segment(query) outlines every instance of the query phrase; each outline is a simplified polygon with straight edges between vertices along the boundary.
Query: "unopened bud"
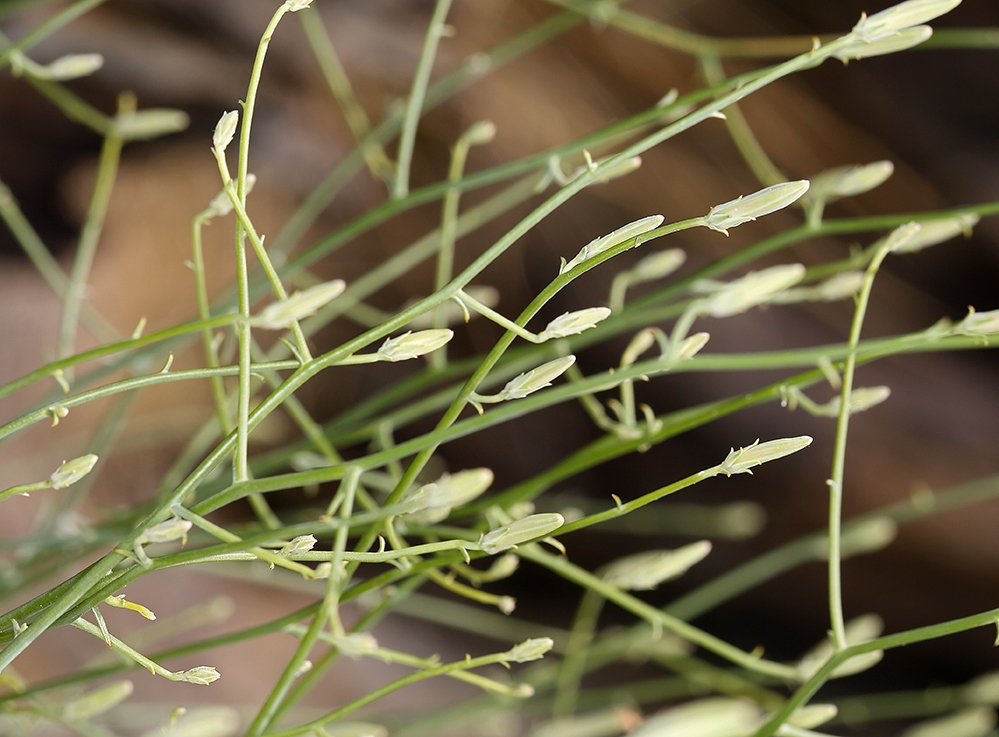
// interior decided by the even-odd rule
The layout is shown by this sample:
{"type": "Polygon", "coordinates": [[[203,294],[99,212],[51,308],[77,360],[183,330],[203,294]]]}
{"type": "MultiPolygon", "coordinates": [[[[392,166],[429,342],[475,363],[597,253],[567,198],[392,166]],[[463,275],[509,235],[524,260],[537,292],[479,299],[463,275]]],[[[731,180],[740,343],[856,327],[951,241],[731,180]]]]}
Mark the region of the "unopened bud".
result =
{"type": "Polygon", "coordinates": [[[833,56],[845,62],[852,60],[890,54],[910,49],[924,42],[930,38],[933,32],[931,27],[927,25],[922,25],[904,29],[900,31],[871,40],[860,39],[835,52],[833,56]]]}
{"type": "Polygon", "coordinates": [[[278,551],[278,555],[285,556],[292,556],[312,550],[318,540],[312,534],[299,536],[295,538],[285,545],[278,551]]]}
{"type": "Polygon", "coordinates": [[[729,476],[739,473],[751,473],[751,468],[762,464],[797,452],[811,444],[812,438],[808,436],[800,436],[791,438],[769,441],[761,444],[758,440],[750,446],[736,450],[732,450],[720,467],[720,472],[729,476]]]}
{"type": "Polygon", "coordinates": [[[64,462],[57,470],[50,475],[49,480],[52,489],[61,489],[74,484],[90,473],[98,460],[98,455],[88,454],[69,461],[64,462]]]}
{"type": "MultiPolygon", "coordinates": [[[[866,614],[847,622],[844,633],[847,646],[862,644],[870,641],[881,635],[884,625],[883,620],[876,614],[866,614]]],[[[803,657],[797,666],[801,680],[807,680],[819,670],[834,653],[834,646],[830,638],[824,638],[803,657]]],[[[861,672],[877,664],[883,658],[883,651],[877,650],[850,658],[832,671],[830,677],[837,678],[861,672]]]]}
{"type": "Polygon", "coordinates": [[[561,274],[613,247],[656,228],[664,221],[664,217],[660,215],[654,215],[634,221],[608,234],[593,240],[581,249],[577,255],[569,262],[562,265],[559,272],[561,274]]]}
{"type": "Polygon", "coordinates": [[[190,683],[200,685],[207,685],[219,679],[220,675],[215,668],[206,666],[200,666],[195,668],[188,670],[183,673],[183,680],[190,683]]]}
{"type": "Polygon", "coordinates": [[[104,59],[101,54],[93,53],[73,54],[64,56],[36,70],[35,75],[53,81],[66,81],[91,75],[102,67],[104,59]]]}
{"type": "Polygon", "coordinates": [[[505,653],[501,654],[504,662],[508,662],[523,663],[540,659],[553,648],[554,644],[553,638],[544,637],[529,639],[515,646],[505,653]]]}
{"type": "Polygon", "coordinates": [[[313,0],[286,0],[285,7],[290,12],[297,12],[310,6],[313,0]]]}
{"type": "Polygon", "coordinates": [[[823,724],[836,717],[838,713],[838,709],[835,704],[823,703],[816,704],[808,704],[797,709],[792,713],[788,719],[787,723],[802,730],[810,730],[823,724]]]}
{"type": "Polygon", "coordinates": [[[854,26],[853,31],[861,40],[872,41],[930,21],[948,12],[959,5],[962,0],[908,0],[869,16],[863,14],[859,22],[854,26]]]}
{"type": "Polygon", "coordinates": [[[506,384],[503,390],[499,393],[498,397],[503,400],[519,399],[550,385],[552,381],[571,367],[575,361],[575,356],[570,355],[544,364],[530,371],[519,375],[506,384]]]}
{"type": "Polygon", "coordinates": [[[219,120],[214,131],[213,138],[213,147],[220,152],[224,151],[233,138],[239,119],[238,111],[233,110],[223,114],[219,120]]]}
{"type": "Polygon", "coordinates": [[[113,120],[114,129],[120,137],[126,140],[144,140],[158,137],[186,129],[189,123],[189,116],[184,111],[168,109],[147,109],[117,115],[113,120]]]}
{"type": "Polygon", "coordinates": [[[93,690],[81,696],[66,702],[63,707],[62,718],[68,722],[75,722],[92,718],[108,711],[129,697],[134,689],[133,682],[126,680],[121,680],[93,690]]]}
{"type": "Polygon", "coordinates": [[[269,304],[255,317],[250,321],[252,325],[265,329],[275,330],[288,328],[295,322],[309,317],[341,294],[345,288],[345,283],[341,278],[316,285],[294,293],[285,299],[269,304]]]}
{"type": "Polygon", "coordinates": [[[724,697],[710,697],[689,702],[669,708],[650,717],[630,733],[628,737],[711,737],[739,735],[751,735],[763,722],[763,711],[751,701],[724,697]]]}
{"type": "Polygon", "coordinates": [[[637,282],[653,281],[664,278],[677,270],[684,262],[686,258],[685,252],[680,249],[674,248],[649,255],[640,260],[631,271],[633,279],[637,282]]]}
{"type": "Polygon", "coordinates": [[[486,467],[461,471],[454,474],[444,474],[438,480],[419,489],[404,500],[418,501],[421,505],[409,515],[413,520],[423,524],[433,524],[446,518],[454,507],[458,507],[475,499],[487,490],[494,478],[493,472],[486,467]]]}
{"type": "Polygon", "coordinates": [[[982,312],[976,312],[973,308],[969,308],[969,314],[953,328],[953,332],[957,334],[972,336],[985,336],[999,333],[999,310],[994,310],[982,312]]]}
{"type": "Polygon", "coordinates": [[[775,295],[799,282],[804,277],[805,267],[799,263],[775,266],[755,272],[751,272],[740,278],[723,286],[716,292],[703,300],[700,309],[702,313],[716,317],[724,317],[738,314],[766,302],[775,295]]]}
{"type": "Polygon", "coordinates": [[[754,193],[711,208],[706,217],[706,225],[710,228],[726,234],[729,229],[784,208],[799,199],[809,188],[809,180],[801,180],[776,184],[754,193]]]}
{"type": "Polygon", "coordinates": [[[463,135],[463,139],[470,145],[484,145],[489,143],[494,139],[497,132],[496,125],[490,121],[479,121],[471,126],[463,135]]]}
{"type": "Polygon", "coordinates": [[[698,353],[706,344],[710,338],[709,332],[700,332],[688,337],[681,342],[676,354],[679,359],[687,359],[692,357],[698,353]]]}
{"type": "Polygon", "coordinates": [[[976,677],[960,689],[962,698],[965,702],[973,704],[986,704],[995,705],[999,704],[999,671],[992,671],[976,677]]]}
{"type": "Polygon", "coordinates": [[[454,333],[449,329],[429,329],[415,332],[408,332],[398,337],[386,340],[377,351],[378,356],[385,360],[393,362],[412,359],[436,350],[451,340],[454,333]]]}
{"type": "Polygon", "coordinates": [[[945,242],[959,235],[969,235],[973,226],[978,222],[980,216],[973,214],[967,214],[954,217],[922,222],[919,223],[919,230],[911,235],[905,242],[892,249],[894,253],[904,253],[915,252],[931,246],[945,242]]]}
{"type": "Polygon", "coordinates": [[[520,543],[527,542],[546,535],[559,528],[564,522],[564,518],[558,513],[543,513],[528,516],[493,530],[483,535],[479,542],[479,548],[490,555],[513,547],[520,543]]]}
{"type": "Polygon", "coordinates": [[[924,721],[909,727],[901,733],[900,737],[975,737],[992,734],[997,721],[995,709],[987,706],[975,706],[958,711],[949,715],[924,721]]]}
{"type": "Polygon", "coordinates": [[[604,307],[595,307],[573,312],[567,312],[551,321],[539,335],[542,340],[565,337],[581,333],[585,330],[594,327],[598,323],[610,316],[611,310],[604,307]]]}
{"type": "Polygon", "coordinates": [[[150,543],[163,543],[183,538],[185,541],[187,533],[193,525],[192,522],[175,517],[173,517],[150,527],[145,529],[143,533],[145,540],[150,543]]]}
{"type": "Polygon", "coordinates": [[[827,201],[860,194],[876,188],[892,175],[894,167],[891,161],[881,160],[870,164],[839,167],[825,171],[812,178],[810,187],[811,197],[827,201]]]}
{"type": "Polygon", "coordinates": [[[711,542],[704,540],[673,550],[655,550],[628,556],[612,562],[605,570],[602,576],[605,581],[625,590],[653,590],[661,583],[681,575],[694,565],[704,559],[711,550],[711,542]]]}

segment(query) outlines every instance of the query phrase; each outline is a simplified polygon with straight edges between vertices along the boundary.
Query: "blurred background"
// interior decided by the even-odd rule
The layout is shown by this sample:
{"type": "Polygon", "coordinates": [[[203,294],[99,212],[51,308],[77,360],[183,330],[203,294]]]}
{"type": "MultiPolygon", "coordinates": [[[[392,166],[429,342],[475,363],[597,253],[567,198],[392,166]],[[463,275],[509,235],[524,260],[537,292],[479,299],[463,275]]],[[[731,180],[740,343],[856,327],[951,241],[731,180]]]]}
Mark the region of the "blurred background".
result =
{"type": "MultiPolygon", "coordinates": [[[[244,97],[254,49],[276,3],[268,0],[108,0],[33,49],[32,58],[42,63],[68,53],[99,52],[106,61],[100,73],[69,85],[79,96],[109,114],[120,90],[133,90],[141,107],[176,107],[191,116],[186,132],[127,147],[91,281],[94,304],[125,335],[145,315],[151,331],[194,315],[193,279],[187,267],[190,220],[220,188],[208,142],[218,117],[244,97]]],[[[895,176],[868,194],[829,206],[828,217],[915,212],[999,200],[999,63],[996,50],[930,48],[843,64],[832,61],[754,94],[741,108],[768,155],[788,179],[808,178],[829,167],[889,159],[895,176]]],[[[586,19],[432,110],[421,123],[413,172],[414,187],[444,178],[453,141],[476,120],[492,120],[499,130],[494,143],[472,151],[469,171],[555,147],[648,108],[674,88],[685,94],[705,81],[694,58],[586,19]]],[[[891,386],[891,400],[851,422],[845,502],[847,517],[907,498],[922,489],[940,490],[999,472],[999,373],[991,350],[965,354],[904,356],[864,366],[858,384],[891,386]]],[[[809,434],[817,439],[808,451],[748,475],[704,486],[680,502],[756,501],[767,524],[753,539],[718,540],[713,555],[679,583],[661,588],[650,599],[664,604],[694,584],[824,524],[833,422],[768,404],[575,478],[558,490],[599,500],[634,497],[720,461],[730,448],[776,437],[809,434]]],[[[711,120],[648,152],[639,172],[605,186],[589,188],[529,234],[482,278],[501,290],[500,311],[514,315],[584,243],[631,220],[659,212],[670,222],[703,214],[709,207],[760,188],[719,121],[711,120]]],[[[889,550],[844,565],[846,615],[879,612],[893,632],[997,606],[999,503],[989,502],[905,526],[889,550]]],[[[260,176],[249,205],[259,231],[273,232],[354,142],[293,20],[286,20],[272,41],[256,115],[250,169],[260,176]]],[[[23,80],[0,73],[0,176],[51,250],[66,263],[78,236],[100,139],[63,116],[23,80]]],[[[865,328],[866,338],[924,329],[939,319],[999,307],[999,219],[985,218],[970,237],[884,263],[865,328]]],[[[365,112],[374,122],[406,96],[432,2],[315,2],[365,112]]],[[[661,0],[627,3],[626,9],[693,32],[716,36],[795,36],[807,50],[810,35],[846,32],[864,12],[882,9],[856,0],[661,0]]],[[[814,563],[786,575],[701,618],[696,623],[748,650],[761,644],[770,658],[794,658],[825,634],[825,567],[814,563]]],[[[147,498],[156,481],[208,408],[205,393],[157,393],[139,401],[121,451],[106,468],[96,503],[110,506],[147,498]]],[[[450,467],[490,466],[497,472],[497,490],[539,471],[598,434],[577,407],[558,407],[525,423],[503,426],[443,448],[450,467]]],[[[59,304],[21,256],[10,234],[0,228],[0,379],[7,381],[36,367],[52,354],[59,304]]],[[[765,310],[697,326],[711,333],[710,352],[765,350],[844,341],[853,306],[842,304],[765,310]]],[[[925,687],[936,679],[960,682],[997,664],[991,632],[977,631],[894,652],[869,676],[879,688],[925,687]]],[[[437,76],[560,10],[553,4],[531,0],[456,1],[448,21],[456,32],[442,41],[437,76]]],[[[352,278],[439,223],[438,203],[393,218],[316,268],[326,278],[352,278]]],[[[639,387],[639,398],[659,412],[724,397],[772,380],[762,374],[669,376],[639,387]]],[[[687,251],[684,274],[801,220],[791,209],[723,235],[708,231],[679,234],[660,244],[687,251]]],[[[309,384],[303,395],[318,416],[331,416],[393,375],[391,368],[348,373],[336,387],[309,384]]],[[[350,183],[305,239],[306,244],[385,199],[385,186],[365,173],[350,183]]],[[[514,579],[521,611],[566,627],[574,610],[551,608],[552,581],[525,568],[514,579]]],[[[4,480],[50,466],[44,449],[55,431],[43,427],[0,450],[4,480]]],[[[0,31],[15,41],[61,5],[56,3],[0,3],[0,31]]],[[[832,260],[873,239],[815,238],[766,263],[832,260]]],[[[595,532],[566,540],[576,562],[595,567],[620,554],[621,539],[595,532]]],[[[999,4],[969,1],[933,24],[938,28],[999,27],[999,4]]],[[[233,276],[229,229],[219,226],[208,230],[206,252],[219,288],[233,276]]],[[[429,290],[432,269],[415,270],[372,302],[392,310],[429,290]]],[[[560,295],[551,317],[605,294],[611,274],[593,272],[560,295]]],[[[460,242],[458,265],[466,264],[528,211],[524,208],[460,242]]],[[[498,328],[482,321],[458,338],[458,351],[483,350],[499,336],[498,328]]],[[[580,356],[584,373],[617,364],[622,346],[610,343],[580,356]]],[[[669,547],[691,540],[674,533],[644,535],[631,545],[669,547]]],[[[72,444],[101,413],[96,409],[58,432],[72,444]]],[[[776,59],[722,59],[726,77],[776,59]]],[[[7,418],[31,402],[30,396],[0,403],[7,418]]],[[[2,532],[15,535],[21,521],[0,521],[2,532]]],[[[488,191],[467,193],[462,203],[480,202],[488,191]]]]}

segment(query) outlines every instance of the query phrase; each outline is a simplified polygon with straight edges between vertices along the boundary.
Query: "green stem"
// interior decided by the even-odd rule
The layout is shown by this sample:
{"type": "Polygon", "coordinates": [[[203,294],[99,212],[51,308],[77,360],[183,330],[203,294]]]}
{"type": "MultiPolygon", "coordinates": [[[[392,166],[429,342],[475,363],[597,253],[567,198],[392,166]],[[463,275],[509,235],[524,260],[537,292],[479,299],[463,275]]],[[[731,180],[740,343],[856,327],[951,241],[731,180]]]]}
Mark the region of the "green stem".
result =
{"type": "Polygon", "coordinates": [[[416,131],[421,114],[439,42],[446,32],[445,22],[452,0],[436,0],[435,7],[423,42],[407,104],[400,135],[396,175],[393,187],[393,198],[397,200],[404,199],[408,195],[410,168],[415,145],[416,131]]]}

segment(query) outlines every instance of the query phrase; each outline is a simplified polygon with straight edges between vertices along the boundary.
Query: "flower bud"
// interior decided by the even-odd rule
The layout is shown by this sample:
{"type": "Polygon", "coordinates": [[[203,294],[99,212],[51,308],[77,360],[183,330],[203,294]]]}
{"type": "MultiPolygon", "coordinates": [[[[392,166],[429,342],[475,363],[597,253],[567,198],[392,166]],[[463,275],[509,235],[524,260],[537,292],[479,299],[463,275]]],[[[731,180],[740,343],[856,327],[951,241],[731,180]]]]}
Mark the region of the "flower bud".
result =
{"type": "Polygon", "coordinates": [[[176,517],[172,517],[151,527],[145,529],[143,533],[146,542],[153,543],[160,543],[169,542],[178,539],[186,539],[187,532],[191,529],[194,523],[176,517]]]}
{"type": "Polygon", "coordinates": [[[213,136],[213,148],[222,153],[232,140],[239,120],[239,115],[238,111],[234,110],[223,114],[216,125],[213,136]]]}
{"type": "Polygon", "coordinates": [[[612,562],[604,571],[602,576],[605,581],[625,590],[653,590],[661,583],[681,575],[694,565],[702,560],[711,551],[711,542],[704,540],[673,550],[654,550],[628,556],[612,562]]]}
{"type": "Polygon", "coordinates": [[[656,228],[664,221],[664,217],[660,215],[654,215],[637,220],[622,227],[608,234],[593,240],[581,249],[577,255],[569,262],[562,265],[559,272],[561,274],[613,247],[656,228]]]}
{"type": "Polygon", "coordinates": [[[190,683],[200,685],[207,685],[219,679],[220,675],[215,668],[206,666],[200,666],[183,672],[183,680],[190,683]]]}
{"type": "Polygon", "coordinates": [[[953,328],[953,333],[970,336],[985,336],[999,333],[999,310],[994,310],[983,312],[976,312],[973,308],[969,308],[969,314],[953,328]]]}
{"type": "Polygon", "coordinates": [[[630,733],[628,737],[714,737],[752,734],[763,722],[763,714],[760,708],[750,701],[723,697],[708,697],[669,708],[650,717],[630,733]]]}
{"type": "Polygon", "coordinates": [[[72,54],[61,57],[35,71],[36,76],[55,81],[66,81],[91,75],[102,67],[104,59],[101,54],[93,53],[72,54]]]}
{"type": "Polygon", "coordinates": [[[474,124],[463,134],[463,138],[469,146],[476,145],[484,145],[490,143],[494,139],[497,132],[496,125],[491,121],[479,121],[474,124]]]}
{"type": "Polygon", "coordinates": [[[289,12],[297,12],[310,6],[313,0],[286,0],[285,7],[289,12]]]}
{"type": "Polygon", "coordinates": [[[553,648],[554,644],[553,638],[544,637],[540,638],[531,638],[515,646],[501,655],[504,662],[508,662],[523,663],[540,659],[553,648]]]}
{"type": "Polygon", "coordinates": [[[918,231],[909,236],[905,242],[892,249],[893,253],[904,253],[915,252],[937,244],[942,243],[962,234],[969,235],[971,229],[980,219],[978,215],[972,214],[958,216],[936,220],[920,222],[918,231]]]}
{"type": "Polygon", "coordinates": [[[98,460],[98,455],[88,454],[69,461],[64,462],[57,470],[50,475],[49,480],[52,489],[61,489],[74,484],[90,473],[98,460]]]}
{"type": "Polygon", "coordinates": [[[838,167],[823,172],[812,178],[810,190],[812,198],[827,201],[857,195],[876,188],[892,175],[894,167],[891,161],[881,160],[870,164],[838,167]]]}
{"type": "Polygon", "coordinates": [[[570,355],[544,364],[528,372],[521,374],[508,382],[498,396],[501,400],[519,399],[550,385],[552,381],[571,367],[575,361],[575,356],[570,355]]]}
{"type": "Polygon", "coordinates": [[[736,450],[732,450],[718,470],[728,476],[739,473],[752,473],[750,469],[755,466],[795,453],[811,444],[812,438],[808,436],[797,437],[770,441],[760,444],[758,440],[750,446],[736,450]]]}
{"type": "Polygon", "coordinates": [[[941,717],[924,721],[909,727],[902,732],[900,737],[975,737],[992,734],[997,721],[995,710],[987,706],[975,706],[941,717]]]}
{"type": "Polygon", "coordinates": [[[767,301],[775,295],[800,281],[804,277],[805,267],[799,263],[775,266],[756,272],[750,272],[744,276],[723,286],[713,294],[703,300],[700,309],[702,313],[716,317],[723,317],[738,314],[767,301]]]}
{"type": "Polygon", "coordinates": [[[992,671],[976,677],[960,689],[962,700],[970,704],[986,704],[995,705],[999,704],[999,671],[992,671]]]}
{"type": "Polygon", "coordinates": [[[714,230],[727,234],[728,229],[784,208],[799,199],[809,188],[808,179],[777,184],[751,194],[711,208],[706,217],[706,226],[714,230]]]}
{"type": "Polygon", "coordinates": [[[114,129],[119,136],[126,140],[145,140],[181,131],[187,128],[189,121],[189,117],[184,111],[168,109],[147,109],[117,115],[113,120],[114,129]]]}
{"type": "Polygon", "coordinates": [[[419,501],[421,505],[407,516],[414,521],[423,524],[433,524],[447,518],[453,507],[458,507],[475,499],[487,490],[494,478],[493,472],[486,467],[461,471],[454,474],[444,474],[435,482],[423,486],[403,500],[419,501]]]}
{"type": "Polygon", "coordinates": [[[481,550],[489,554],[494,554],[498,552],[515,546],[520,543],[527,542],[546,535],[557,529],[564,523],[564,518],[558,513],[543,513],[528,516],[493,530],[483,535],[478,543],[481,550]]]}
{"type": "Polygon", "coordinates": [[[285,556],[292,556],[312,550],[318,540],[313,535],[309,534],[296,537],[284,546],[278,551],[278,555],[285,556]]]}
{"type": "MultiPolygon", "coordinates": [[[[867,614],[847,622],[845,629],[845,641],[848,646],[866,643],[878,637],[882,633],[884,624],[880,617],[874,614],[867,614]]],[[[798,664],[799,678],[803,681],[807,680],[819,670],[835,652],[832,641],[827,637],[822,640],[805,655],[798,664]]],[[[837,678],[861,672],[877,664],[883,658],[883,651],[877,650],[850,658],[832,671],[830,678],[837,678]]]]}
{"type": "Polygon", "coordinates": [[[341,294],[345,288],[345,282],[339,279],[318,284],[301,291],[297,291],[285,299],[269,304],[255,317],[250,321],[252,325],[265,329],[276,330],[289,328],[294,322],[309,317],[341,294]]]}
{"type": "Polygon", "coordinates": [[[861,39],[837,51],[832,55],[845,62],[855,59],[891,54],[909,49],[918,45],[929,39],[933,32],[931,26],[921,25],[904,29],[900,31],[871,40],[861,39]]]}
{"type": "Polygon", "coordinates": [[[838,709],[834,704],[822,703],[816,704],[807,704],[795,710],[788,719],[787,723],[802,730],[810,730],[823,724],[836,717],[838,713],[838,709]]]}
{"type": "Polygon", "coordinates": [[[121,680],[93,690],[81,696],[66,702],[63,706],[62,719],[68,722],[75,722],[92,718],[110,710],[129,697],[135,688],[130,680],[121,680]]]}
{"type": "Polygon", "coordinates": [[[692,357],[698,353],[706,344],[710,338],[709,332],[700,332],[688,337],[681,342],[676,354],[679,359],[687,359],[692,357]]]}
{"type": "Polygon", "coordinates": [[[429,329],[415,332],[408,332],[398,337],[386,340],[377,351],[378,356],[385,360],[393,362],[412,359],[436,350],[451,340],[454,332],[449,329],[429,329]]]}
{"type": "Polygon", "coordinates": [[[635,282],[644,282],[662,279],[676,271],[685,262],[686,256],[684,250],[674,248],[652,254],[641,259],[630,272],[635,282]]]}
{"type": "Polygon", "coordinates": [[[335,644],[341,653],[353,659],[356,659],[364,655],[370,655],[376,652],[379,648],[379,644],[376,638],[369,632],[355,632],[336,638],[335,644]]]}
{"type": "Polygon", "coordinates": [[[908,0],[869,16],[862,14],[860,21],[853,27],[853,33],[865,41],[873,41],[911,27],[926,23],[948,12],[960,4],[961,0],[908,0]]]}
{"type": "Polygon", "coordinates": [[[572,312],[567,312],[551,321],[539,335],[542,340],[565,337],[581,333],[585,330],[594,327],[599,322],[611,315],[611,309],[603,307],[594,307],[572,312]]]}

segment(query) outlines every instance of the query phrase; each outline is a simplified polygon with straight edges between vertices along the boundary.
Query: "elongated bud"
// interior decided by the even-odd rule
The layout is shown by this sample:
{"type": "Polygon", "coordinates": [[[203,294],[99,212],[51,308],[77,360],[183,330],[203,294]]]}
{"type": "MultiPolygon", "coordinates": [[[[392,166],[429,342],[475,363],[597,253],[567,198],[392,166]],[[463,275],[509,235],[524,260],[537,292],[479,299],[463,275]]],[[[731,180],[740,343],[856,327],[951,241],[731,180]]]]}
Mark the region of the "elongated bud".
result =
{"type": "Polygon", "coordinates": [[[190,683],[200,685],[207,685],[219,679],[220,675],[215,668],[206,666],[201,666],[187,670],[183,674],[183,680],[190,683]]]}
{"type": "Polygon", "coordinates": [[[267,305],[255,318],[251,319],[251,324],[259,328],[275,330],[288,328],[296,321],[309,317],[341,294],[345,288],[345,281],[337,279],[312,286],[304,290],[297,291],[285,299],[267,305]]]}
{"type": "Polygon", "coordinates": [[[720,472],[729,476],[740,473],[752,473],[750,469],[761,464],[795,453],[811,444],[812,438],[808,436],[800,436],[791,438],[769,441],[761,444],[758,440],[750,446],[736,450],[732,450],[720,467],[720,472]]]}
{"type": "Polygon", "coordinates": [[[832,55],[845,62],[870,57],[885,55],[904,51],[914,47],[928,40],[932,35],[932,27],[925,25],[908,28],[870,41],[861,39],[837,51],[832,55]]]}
{"type": "Polygon", "coordinates": [[[308,535],[298,536],[285,545],[278,551],[278,555],[285,556],[291,556],[312,550],[317,542],[316,537],[310,534],[308,535]]]}
{"type": "Polygon", "coordinates": [[[973,214],[967,214],[954,217],[922,222],[919,223],[919,230],[911,235],[905,242],[892,249],[894,253],[904,253],[915,252],[931,246],[945,242],[959,235],[969,235],[973,226],[978,222],[980,216],[973,214]]]}
{"type": "Polygon", "coordinates": [[[498,396],[503,400],[518,399],[525,397],[534,392],[551,385],[552,381],[566,371],[575,361],[575,356],[570,355],[544,364],[530,371],[520,375],[508,382],[498,396]]]}
{"type": "Polygon", "coordinates": [[[894,229],[883,241],[883,245],[887,246],[889,252],[896,253],[901,253],[906,251],[908,242],[917,236],[921,229],[920,224],[915,222],[909,222],[894,229]]]}
{"type": "Polygon", "coordinates": [[[98,460],[98,455],[88,454],[63,463],[49,478],[51,489],[61,489],[74,484],[90,473],[98,460]]]}
{"type": "Polygon", "coordinates": [[[808,704],[795,710],[788,719],[788,724],[803,730],[809,730],[819,726],[836,717],[838,713],[838,709],[835,704],[821,703],[816,704],[808,704]]]}
{"type": "Polygon", "coordinates": [[[585,330],[594,327],[598,323],[611,315],[611,309],[603,307],[595,307],[573,312],[567,312],[551,321],[539,335],[542,340],[565,337],[581,333],[585,330]]]}
{"type": "Polygon", "coordinates": [[[756,272],[751,272],[740,278],[725,285],[701,303],[700,309],[702,313],[716,317],[724,317],[738,314],[766,302],[779,293],[797,283],[804,277],[805,268],[801,263],[775,266],[756,272]]]}
{"type": "Polygon", "coordinates": [[[815,286],[812,292],[816,300],[829,302],[847,298],[854,296],[859,292],[865,277],[864,273],[859,271],[839,272],[815,286]]]}
{"type": "Polygon", "coordinates": [[[700,332],[688,337],[681,342],[676,354],[679,359],[687,359],[692,357],[698,353],[706,344],[710,338],[709,332],[700,332]]]}
{"type": "Polygon", "coordinates": [[[751,735],[763,722],[763,711],[749,700],[720,697],[711,697],[689,702],[673,707],[649,717],[633,731],[629,733],[629,737],[712,737],[742,735],[751,735]]]}
{"type": "Polygon", "coordinates": [[[999,704],[999,671],[992,671],[976,677],[970,681],[960,690],[963,701],[972,704],[986,704],[995,705],[999,704]]]}
{"type": "Polygon", "coordinates": [[[313,0],[286,0],[285,6],[289,12],[297,12],[310,6],[313,0]]]}
{"type": "Polygon", "coordinates": [[[34,75],[54,81],[66,81],[91,75],[102,67],[104,60],[102,55],[95,53],[87,53],[83,54],[72,54],[64,56],[36,70],[34,75]]]}
{"type": "Polygon", "coordinates": [[[436,350],[451,340],[453,336],[453,331],[446,329],[430,329],[414,332],[408,332],[401,336],[386,340],[376,353],[384,360],[395,362],[415,358],[436,350]]]}
{"type": "Polygon", "coordinates": [[[605,581],[625,590],[653,590],[661,583],[681,575],[694,565],[704,559],[711,550],[711,541],[703,540],[675,550],[653,550],[625,557],[612,562],[604,571],[602,576],[605,581]]]}
{"type": "Polygon", "coordinates": [[[178,539],[186,539],[187,532],[191,529],[194,523],[176,517],[172,517],[151,527],[145,529],[143,533],[145,540],[150,543],[160,543],[169,542],[178,539]]]}
{"type": "Polygon", "coordinates": [[[973,308],[969,308],[969,314],[952,329],[954,333],[969,336],[986,336],[999,333],[999,310],[994,310],[982,312],[976,312],[973,308]]]}
{"type": "Polygon", "coordinates": [[[664,278],[677,270],[684,262],[686,258],[685,251],[674,248],[643,257],[630,272],[635,282],[641,282],[652,281],[664,278]]]}
{"type": "MultiPolygon", "coordinates": [[[[206,211],[206,216],[210,218],[218,216],[221,217],[230,213],[233,208],[232,202],[229,197],[224,187],[211,201],[206,211]]],[[[256,182],[256,175],[252,173],[248,173],[246,177],[246,185],[245,194],[250,195],[256,182]]]]}
{"type": "Polygon", "coordinates": [[[414,521],[423,524],[433,524],[447,518],[453,508],[470,502],[486,491],[492,483],[494,478],[493,472],[487,468],[478,468],[460,471],[454,474],[444,474],[435,482],[425,485],[404,499],[418,501],[421,505],[407,516],[414,521]]]}
{"type": "Polygon", "coordinates": [[[561,274],[613,247],[656,228],[664,221],[664,217],[660,215],[654,215],[637,220],[622,227],[608,234],[593,240],[581,249],[577,255],[569,262],[562,265],[559,272],[561,274]]]}
{"type": "Polygon", "coordinates": [[[942,717],[926,720],[909,727],[901,733],[899,737],[976,737],[992,734],[997,722],[995,710],[987,706],[968,707],[942,717]]]}
{"type": "Polygon", "coordinates": [[[869,164],[839,167],[825,171],[812,178],[810,190],[812,199],[821,199],[827,201],[856,195],[872,190],[884,182],[892,175],[894,167],[891,161],[881,160],[869,164]]]}
{"type": "Polygon", "coordinates": [[[958,6],[962,0],[908,0],[869,16],[863,15],[853,29],[853,33],[861,40],[871,42],[909,28],[926,23],[948,12],[958,6]]]}
{"type": "Polygon", "coordinates": [[[757,192],[722,204],[711,208],[706,217],[706,225],[710,228],[726,234],[729,229],[784,208],[799,199],[809,188],[809,180],[800,180],[773,185],[757,192]]]}
{"type": "Polygon", "coordinates": [[[504,662],[524,663],[540,659],[553,648],[554,644],[553,638],[544,637],[529,639],[515,646],[505,653],[501,654],[504,662]]]}
{"type": "Polygon", "coordinates": [[[342,654],[355,659],[365,655],[370,655],[376,652],[379,648],[379,644],[376,638],[369,632],[355,632],[336,638],[336,645],[342,654]]]}
{"type": "Polygon", "coordinates": [[[224,151],[233,138],[239,119],[238,111],[233,110],[223,114],[219,120],[214,131],[213,138],[213,147],[220,152],[224,151]]]}
{"type": "Polygon", "coordinates": [[[491,121],[479,121],[471,126],[463,135],[462,137],[468,145],[482,145],[490,143],[495,137],[497,132],[496,125],[491,121]]]}
{"type": "Polygon", "coordinates": [[[146,109],[133,112],[119,114],[113,120],[114,128],[118,135],[127,140],[144,140],[158,137],[186,129],[189,123],[189,116],[184,111],[169,109],[146,109]]]}
{"type": "MultiPolygon", "coordinates": [[[[866,614],[847,622],[845,629],[845,641],[848,646],[866,643],[881,635],[884,625],[883,620],[876,614],[866,614]]],[[[830,638],[824,638],[804,656],[797,666],[801,680],[808,680],[834,653],[834,647],[830,638]]],[[[863,671],[875,665],[883,656],[883,652],[879,650],[857,656],[848,660],[832,671],[831,677],[842,677],[863,671]]]]}
{"type": "Polygon", "coordinates": [[[493,530],[483,535],[479,542],[479,548],[487,553],[492,554],[511,548],[520,543],[527,542],[546,535],[559,528],[564,522],[564,518],[558,513],[542,513],[528,516],[493,530]]]}
{"type": "Polygon", "coordinates": [[[134,691],[133,682],[126,680],[121,680],[93,690],[64,704],[63,708],[62,717],[65,721],[72,722],[89,719],[109,711],[130,696],[134,691]]]}

